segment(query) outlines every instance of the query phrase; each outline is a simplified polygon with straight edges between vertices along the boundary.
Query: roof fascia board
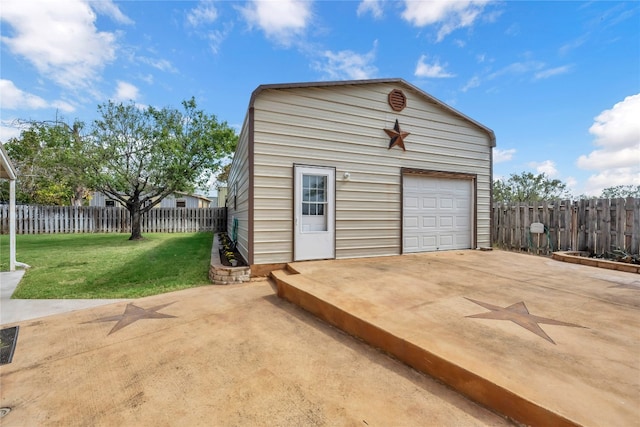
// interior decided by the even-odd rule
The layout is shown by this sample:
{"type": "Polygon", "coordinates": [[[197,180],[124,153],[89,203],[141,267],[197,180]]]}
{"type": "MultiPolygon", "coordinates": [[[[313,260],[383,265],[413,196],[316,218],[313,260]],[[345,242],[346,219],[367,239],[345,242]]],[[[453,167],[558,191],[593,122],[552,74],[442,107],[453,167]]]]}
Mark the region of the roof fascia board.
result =
{"type": "Polygon", "coordinates": [[[4,144],[0,143],[0,160],[2,163],[2,168],[7,174],[9,180],[17,180],[17,172],[14,167],[9,158],[8,154],[4,148],[4,144]]]}

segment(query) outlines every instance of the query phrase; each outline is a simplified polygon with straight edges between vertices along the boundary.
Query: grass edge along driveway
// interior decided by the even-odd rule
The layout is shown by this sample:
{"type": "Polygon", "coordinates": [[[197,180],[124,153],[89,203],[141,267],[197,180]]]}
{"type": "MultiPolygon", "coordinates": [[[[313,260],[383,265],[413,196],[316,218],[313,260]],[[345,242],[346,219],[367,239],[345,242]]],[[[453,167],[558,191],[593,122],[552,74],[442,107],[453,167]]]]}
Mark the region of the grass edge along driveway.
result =
{"type": "MultiPolygon", "coordinates": [[[[213,232],[197,233],[146,233],[143,240],[130,241],[127,234],[48,234],[16,236],[17,260],[31,265],[11,298],[32,299],[129,298],[136,298],[209,284],[208,274],[213,232]]],[[[0,238],[0,271],[8,271],[9,236],[3,234],[0,238]]]]}

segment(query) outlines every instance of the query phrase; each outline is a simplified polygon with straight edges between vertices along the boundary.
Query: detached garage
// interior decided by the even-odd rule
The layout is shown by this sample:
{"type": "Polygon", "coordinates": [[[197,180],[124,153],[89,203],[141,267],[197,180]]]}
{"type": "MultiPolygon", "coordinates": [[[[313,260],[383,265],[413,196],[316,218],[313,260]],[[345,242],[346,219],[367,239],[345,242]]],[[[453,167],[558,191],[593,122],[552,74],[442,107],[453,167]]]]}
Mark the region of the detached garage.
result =
{"type": "Polygon", "coordinates": [[[260,274],[291,261],[395,255],[406,253],[476,248],[490,245],[490,221],[492,169],[492,149],[495,145],[495,136],[491,130],[401,79],[262,85],[253,92],[229,176],[227,201],[230,235],[236,238],[239,251],[251,266],[254,274],[260,274]]]}

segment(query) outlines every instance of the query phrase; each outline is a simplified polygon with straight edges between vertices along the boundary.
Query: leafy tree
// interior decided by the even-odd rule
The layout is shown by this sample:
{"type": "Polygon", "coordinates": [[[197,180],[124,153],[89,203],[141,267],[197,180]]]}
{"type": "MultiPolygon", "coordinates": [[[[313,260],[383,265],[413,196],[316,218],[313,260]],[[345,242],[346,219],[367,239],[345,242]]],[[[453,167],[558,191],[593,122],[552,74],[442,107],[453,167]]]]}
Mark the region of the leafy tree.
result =
{"type": "Polygon", "coordinates": [[[132,221],[131,240],[142,238],[140,218],[167,196],[177,191],[189,192],[198,185],[202,185],[220,166],[220,160],[234,151],[237,141],[235,131],[224,122],[218,122],[215,116],[206,114],[197,108],[194,98],[182,102],[183,110],[168,108],[158,109],[151,107],[140,109],[132,103],[126,104],[109,102],[98,107],[101,118],[95,121],[90,142],[86,153],[90,166],[87,171],[92,187],[120,201],[129,211],[132,221]]]}
{"type": "Polygon", "coordinates": [[[629,197],[640,198],[640,185],[617,185],[619,186],[615,186],[604,188],[600,197],[610,199],[619,198],[625,198],[629,197]]]}
{"type": "Polygon", "coordinates": [[[217,182],[220,184],[224,184],[226,185],[228,181],[229,175],[231,168],[231,163],[228,163],[221,167],[221,171],[220,172],[217,176],[217,182]]]}
{"type": "Polygon", "coordinates": [[[511,174],[508,180],[495,180],[493,184],[493,197],[495,202],[517,202],[530,201],[549,200],[570,197],[566,184],[557,179],[551,179],[544,174],[535,175],[530,172],[523,172],[520,174],[511,174]]]}
{"type": "Polygon", "coordinates": [[[81,172],[83,168],[83,158],[77,154],[82,151],[84,142],[82,132],[84,126],[82,122],[75,121],[71,126],[63,121],[26,122],[27,127],[22,131],[20,137],[11,139],[4,145],[18,172],[16,199],[20,202],[25,203],[51,205],[80,205],[87,194],[87,188],[81,172]]]}

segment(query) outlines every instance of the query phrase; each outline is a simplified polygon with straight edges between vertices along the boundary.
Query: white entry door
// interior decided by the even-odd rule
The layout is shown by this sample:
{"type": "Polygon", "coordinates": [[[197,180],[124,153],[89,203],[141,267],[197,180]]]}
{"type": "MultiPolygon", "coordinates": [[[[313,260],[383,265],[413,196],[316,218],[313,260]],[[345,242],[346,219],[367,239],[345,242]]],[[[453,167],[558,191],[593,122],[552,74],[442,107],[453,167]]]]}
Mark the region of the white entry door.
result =
{"type": "Polygon", "coordinates": [[[473,196],[471,180],[440,178],[415,175],[404,175],[403,180],[403,253],[463,249],[472,248],[472,217],[473,196]]]}
{"type": "Polygon", "coordinates": [[[295,166],[294,193],[294,261],[335,258],[335,169],[331,168],[307,166],[295,166]]]}

